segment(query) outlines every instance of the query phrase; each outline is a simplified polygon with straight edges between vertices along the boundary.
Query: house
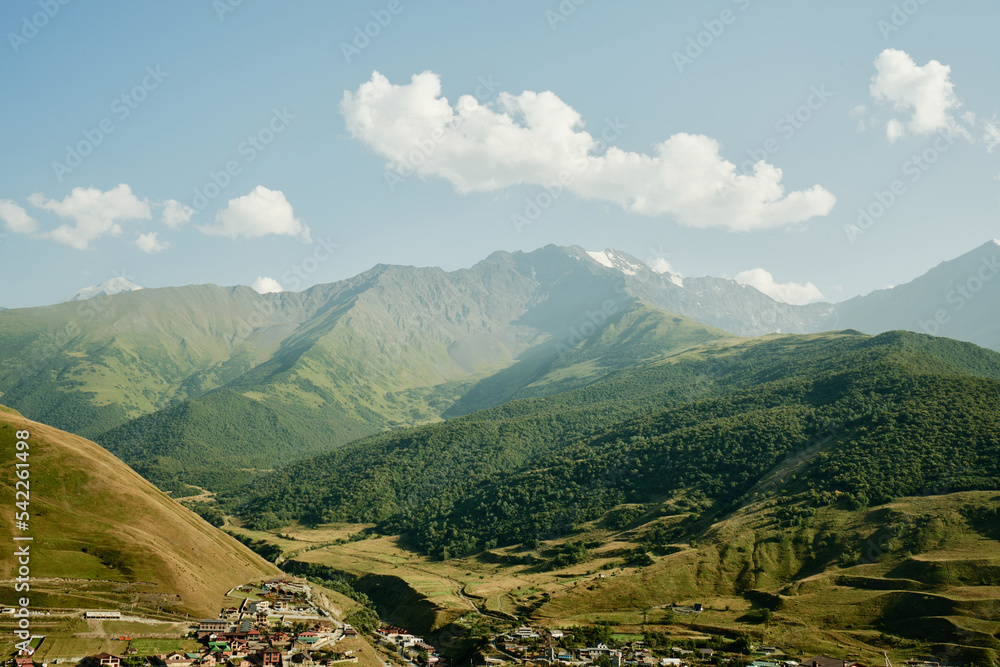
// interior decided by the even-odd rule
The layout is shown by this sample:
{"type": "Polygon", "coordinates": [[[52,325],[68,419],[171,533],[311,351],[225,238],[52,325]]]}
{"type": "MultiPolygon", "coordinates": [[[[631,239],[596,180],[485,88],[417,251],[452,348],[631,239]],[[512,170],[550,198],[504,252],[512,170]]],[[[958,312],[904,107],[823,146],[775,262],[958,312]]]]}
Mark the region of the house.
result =
{"type": "Polygon", "coordinates": [[[94,661],[103,667],[120,667],[122,658],[119,656],[107,653],[100,653],[94,656],[94,661]]]}
{"type": "Polygon", "coordinates": [[[357,631],[353,627],[349,625],[345,625],[343,632],[345,638],[356,638],[358,635],[357,631]]]}
{"type": "Polygon", "coordinates": [[[282,664],[282,653],[275,649],[267,649],[262,651],[260,655],[263,667],[275,666],[280,667],[282,664]]]}
{"type": "Polygon", "coordinates": [[[559,640],[564,638],[564,634],[561,630],[555,629],[557,630],[549,630],[549,636],[555,640],[559,640]]]}
{"type": "Polygon", "coordinates": [[[801,663],[801,667],[846,667],[846,663],[844,660],[840,660],[824,655],[816,655],[801,663]]]}
{"type": "Polygon", "coordinates": [[[222,632],[226,632],[229,628],[229,622],[224,619],[204,619],[199,622],[197,633],[199,638],[203,638],[212,634],[222,632]]]}
{"type": "Polygon", "coordinates": [[[193,660],[187,657],[184,653],[178,652],[173,652],[159,658],[167,667],[187,667],[192,664],[193,660]]]}
{"type": "Polygon", "coordinates": [[[395,626],[386,626],[378,630],[379,634],[386,639],[394,643],[401,644],[416,639],[416,637],[406,630],[395,626]]]}
{"type": "Polygon", "coordinates": [[[703,658],[711,658],[714,654],[714,650],[709,648],[704,648],[696,650],[701,656],[703,658]]]}
{"type": "Polygon", "coordinates": [[[33,659],[26,657],[15,657],[15,667],[34,667],[33,659]]]}

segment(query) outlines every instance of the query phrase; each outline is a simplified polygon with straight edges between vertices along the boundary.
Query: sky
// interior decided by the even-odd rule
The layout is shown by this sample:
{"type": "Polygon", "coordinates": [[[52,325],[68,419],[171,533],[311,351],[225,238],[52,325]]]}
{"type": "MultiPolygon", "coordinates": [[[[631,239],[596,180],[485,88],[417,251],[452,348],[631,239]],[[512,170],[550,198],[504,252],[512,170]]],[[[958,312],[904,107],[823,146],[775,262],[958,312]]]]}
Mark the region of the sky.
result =
{"type": "Polygon", "coordinates": [[[736,278],[787,302],[838,301],[909,280],[1000,235],[1000,182],[1000,50],[994,46],[1000,6],[987,0],[840,0],[836,2],[543,0],[520,2],[173,0],[169,3],[65,0],[9,0],[0,5],[0,307],[23,307],[59,302],[81,288],[121,276],[147,287],[211,283],[292,290],[351,277],[379,263],[467,268],[496,250],[531,250],[550,244],[622,249],[663,272],[736,278]]]}

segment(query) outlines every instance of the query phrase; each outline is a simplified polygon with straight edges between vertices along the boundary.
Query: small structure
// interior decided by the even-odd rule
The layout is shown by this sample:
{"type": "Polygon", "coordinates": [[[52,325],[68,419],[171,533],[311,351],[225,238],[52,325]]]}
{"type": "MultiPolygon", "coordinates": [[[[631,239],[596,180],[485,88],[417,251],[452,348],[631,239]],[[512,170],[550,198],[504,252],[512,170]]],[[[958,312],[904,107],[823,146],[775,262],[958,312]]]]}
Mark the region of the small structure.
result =
{"type": "Polygon", "coordinates": [[[121,618],[121,611],[101,610],[89,611],[85,612],[85,619],[111,619],[116,620],[121,618]]]}
{"type": "Polygon", "coordinates": [[[224,619],[204,619],[199,621],[198,632],[198,636],[203,637],[214,633],[225,632],[229,629],[229,622],[224,619]]]}
{"type": "Polygon", "coordinates": [[[100,653],[94,656],[94,660],[103,667],[120,667],[122,659],[121,657],[108,653],[100,653]]]}

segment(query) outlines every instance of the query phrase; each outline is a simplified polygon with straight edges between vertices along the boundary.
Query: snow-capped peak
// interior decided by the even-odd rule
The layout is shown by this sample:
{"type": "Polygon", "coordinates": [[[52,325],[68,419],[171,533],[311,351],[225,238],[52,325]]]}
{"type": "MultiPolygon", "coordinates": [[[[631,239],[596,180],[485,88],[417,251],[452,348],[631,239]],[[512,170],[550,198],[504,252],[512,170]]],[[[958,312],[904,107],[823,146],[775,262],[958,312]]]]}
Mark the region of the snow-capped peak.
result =
{"type": "Polygon", "coordinates": [[[1000,239],[993,239],[993,243],[999,246],[1000,246],[1000,239]]]}
{"type": "Polygon", "coordinates": [[[604,266],[608,268],[615,268],[607,252],[603,251],[587,251],[587,254],[596,261],[604,266]]]}
{"type": "Polygon", "coordinates": [[[614,269],[619,271],[626,275],[635,276],[640,269],[646,268],[643,264],[625,254],[611,250],[603,251],[587,251],[587,255],[600,264],[608,268],[614,269]]]}
{"type": "Polygon", "coordinates": [[[67,301],[78,301],[103,296],[135,291],[143,289],[143,287],[135,283],[124,277],[119,276],[110,279],[98,285],[88,287],[80,290],[73,294],[67,301]]]}

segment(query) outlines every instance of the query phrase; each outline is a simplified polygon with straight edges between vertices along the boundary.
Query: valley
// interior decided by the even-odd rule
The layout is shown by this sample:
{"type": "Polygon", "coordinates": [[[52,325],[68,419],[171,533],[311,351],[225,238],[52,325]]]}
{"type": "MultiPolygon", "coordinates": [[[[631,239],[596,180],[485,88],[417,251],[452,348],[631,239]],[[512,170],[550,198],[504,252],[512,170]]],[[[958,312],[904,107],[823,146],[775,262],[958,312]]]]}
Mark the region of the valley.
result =
{"type": "MultiPolygon", "coordinates": [[[[127,632],[151,654],[196,649],[185,635],[196,617],[213,618],[239,585],[275,577],[296,577],[324,595],[332,622],[357,625],[366,660],[408,664],[416,658],[376,631],[377,626],[407,628],[446,661],[524,660],[547,647],[514,636],[525,625],[583,664],[603,664],[585,649],[598,641],[639,662],[711,650],[693,663],[793,661],[821,653],[873,667],[887,654],[897,662],[925,660],[990,667],[1000,649],[1000,535],[996,530],[1000,485],[1000,352],[967,342],[898,330],[820,329],[841,306],[789,307],[737,282],[657,274],[627,254],[550,246],[531,253],[496,253],[471,269],[452,272],[381,265],[350,280],[293,293],[259,294],[246,288],[199,287],[133,290],[44,308],[0,312],[0,390],[13,407],[3,414],[4,451],[14,451],[14,433],[31,432],[32,598],[52,659],[129,649],[113,639],[127,632]],[[97,627],[80,616],[90,608],[121,611],[145,620],[97,627]],[[759,311],[756,321],[732,306],[759,311]]],[[[983,282],[982,298],[963,309],[985,342],[1000,325],[984,314],[995,300],[983,282]]],[[[950,281],[991,251],[990,244],[919,279],[950,281]]],[[[902,286],[880,296],[879,316],[891,314],[902,286]]],[[[5,605],[17,603],[14,577],[0,587],[5,605]]],[[[900,321],[916,311],[901,300],[900,321]]]]}

